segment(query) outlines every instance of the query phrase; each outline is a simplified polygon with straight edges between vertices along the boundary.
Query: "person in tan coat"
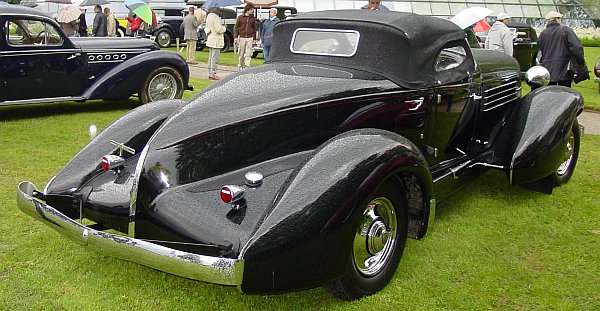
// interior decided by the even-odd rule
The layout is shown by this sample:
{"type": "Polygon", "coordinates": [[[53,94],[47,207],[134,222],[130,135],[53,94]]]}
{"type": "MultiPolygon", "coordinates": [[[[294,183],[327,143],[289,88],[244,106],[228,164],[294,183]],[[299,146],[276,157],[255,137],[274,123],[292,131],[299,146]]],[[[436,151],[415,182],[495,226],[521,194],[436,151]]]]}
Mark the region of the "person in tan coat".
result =
{"type": "Polygon", "coordinates": [[[106,7],[104,9],[104,13],[107,17],[107,33],[108,37],[116,37],[117,35],[116,31],[117,29],[117,23],[118,23],[117,19],[114,14],[110,11],[110,8],[106,7]]]}
{"type": "Polygon", "coordinates": [[[186,56],[188,64],[198,64],[195,60],[196,47],[198,39],[197,29],[200,24],[194,14],[195,8],[194,6],[188,6],[188,13],[185,17],[183,22],[184,32],[184,40],[186,40],[187,47],[186,48],[186,56]]]}
{"type": "Polygon", "coordinates": [[[206,32],[208,36],[207,40],[206,45],[209,49],[208,68],[209,66],[209,80],[218,80],[221,78],[216,75],[217,71],[217,65],[219,61],[220,52],[224,45],[224,34],[226,31],[226,27],[219,16],[220,8],[211,8],[209,13],[206,19],[206,32]]]}

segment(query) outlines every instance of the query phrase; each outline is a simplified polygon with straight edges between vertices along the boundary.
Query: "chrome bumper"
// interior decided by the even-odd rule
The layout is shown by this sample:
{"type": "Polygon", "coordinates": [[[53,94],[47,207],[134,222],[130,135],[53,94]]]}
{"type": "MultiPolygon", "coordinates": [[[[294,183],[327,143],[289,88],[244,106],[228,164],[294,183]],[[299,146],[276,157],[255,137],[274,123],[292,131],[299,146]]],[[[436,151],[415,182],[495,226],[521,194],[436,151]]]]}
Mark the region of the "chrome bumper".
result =
{"type": "Polygon", "coordinates": [[[25,181],[20,183],[17,190],[17,205],[23,212],[44,223],[75,242],[98,250],[104,254],[150,267],[162,271],[184,277],[217,284],[238,286],[242,283],[244,264],[243,259],[230,259],[207,256],[184,252],[130,237],[103,232],[89,228],[71,219],[52,207],[32,197],[33,190],[37,191],[36,187],[30,182],[25,181]]]}

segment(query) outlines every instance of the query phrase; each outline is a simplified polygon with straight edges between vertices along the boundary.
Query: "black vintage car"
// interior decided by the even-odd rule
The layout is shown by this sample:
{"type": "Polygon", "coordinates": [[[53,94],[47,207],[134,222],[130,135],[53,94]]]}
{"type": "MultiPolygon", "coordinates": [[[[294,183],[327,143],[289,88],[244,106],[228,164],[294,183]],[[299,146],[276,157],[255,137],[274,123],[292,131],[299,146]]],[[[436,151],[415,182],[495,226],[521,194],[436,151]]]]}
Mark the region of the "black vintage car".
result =
{"type": "Polygon", "coordinates": [[[125,38],[108,38],[66,37],[57,22],[47,15],[35,9],[14,5],[0,5],[0,105],[7,105],[63,101],[83,101],[93,99],[122,99],[137,94],[142,103],[165,99],[180,99],[185,89],[192,89],[188,85],[189,71],[184,59],[174,52],[161,51],[155,43],[147,39],[125,38]]]}
{"type": "Polygon", "coordinates": [[[548,73],[543,67],[531,68],[528,79],[536,89],[522,97],[519,65],[514,58],[494,51],[469,49],[464,31],[447,20],[407,13],[354,10],[306,13],[279,23],[275,28],[272,62],[229,76],[207,88],[184,105],[179,101],[164,101],[133,110],[100,133],[69,162],[41,191],[28,181],[18,185],[17,200],[20,209],[77,242],[112,255],[184,277],[238,287],[247,293],[274,293],[326,286],[337,298],[354,299],[381,291],[394,276],[408,238],[423,238],[434,219],[436,206],[487,169],[502,170],[511,184],[533,186],[546,191],[567,182],[574,172],[579,150],[580,128],[576,118],[583,110],[583,97],[571,88],[543,85],[548,73]]]}

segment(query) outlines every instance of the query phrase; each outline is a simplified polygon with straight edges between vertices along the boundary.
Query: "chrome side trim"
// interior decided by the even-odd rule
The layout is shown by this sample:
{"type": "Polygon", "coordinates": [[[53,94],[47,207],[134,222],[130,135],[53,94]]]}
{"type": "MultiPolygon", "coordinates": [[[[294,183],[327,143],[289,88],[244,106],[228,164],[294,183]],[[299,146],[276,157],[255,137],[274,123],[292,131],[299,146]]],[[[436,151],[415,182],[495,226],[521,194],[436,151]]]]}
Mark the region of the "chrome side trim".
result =
{"type": "Polygon", "coordinates": [[[148,145],[146,145],[142,151],[138,160],[135,171],[133,177],[133,183],[132,187],[130,191],[130,200],[129,219],[128,234],[131,238],[135,236],[135,224],[136,206],[139,181],[143,167],[144,162],[148,152],[148,145]]]}
{"type": "Polygon", "coordinates": [[[224,285],[237,286],[241,285],[243,278],[244,260],[214,257],[180,251],[142,240],[95,230],[80,224],[71,219],[52,207],[32,197],[33,191],[37,191],[36,187],[30,182],[25,181],[20,183],[17,189],[17,205],[22,211],[52,228],[77,243],[98,250],[104,254],[150,267],[162,271],[187,278],[224,285]]]}
{"type": "Polygon", "coordinates": [[[86,101],[87,99],[88,98],[80,97],[56,97],[54,98],[40,98],[36,99],[18,100],[2,101],[0,102],[0,106],[16,105],[21,104],[25,104],[46,103],[52,102],[73,101],[86,101]]]}

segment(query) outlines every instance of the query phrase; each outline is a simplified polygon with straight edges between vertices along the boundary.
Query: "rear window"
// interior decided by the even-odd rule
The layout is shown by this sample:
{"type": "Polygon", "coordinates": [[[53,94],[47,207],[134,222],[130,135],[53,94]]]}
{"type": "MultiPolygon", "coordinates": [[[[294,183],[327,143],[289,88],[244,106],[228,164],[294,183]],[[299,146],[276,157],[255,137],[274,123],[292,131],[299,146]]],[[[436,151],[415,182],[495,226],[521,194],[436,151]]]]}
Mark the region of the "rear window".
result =
{"type": "Polygon", "coordinates": [[[291,52],[301,54],[321,55],[332,56],[351,57],[356,53],[360,37],[360,32],[353,30],[325,29],[299,28],[294,32],[290,48],[291,52]]]}

